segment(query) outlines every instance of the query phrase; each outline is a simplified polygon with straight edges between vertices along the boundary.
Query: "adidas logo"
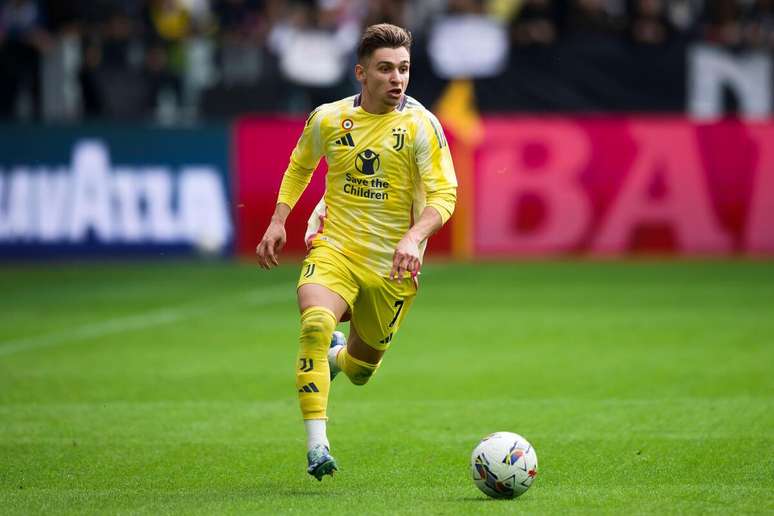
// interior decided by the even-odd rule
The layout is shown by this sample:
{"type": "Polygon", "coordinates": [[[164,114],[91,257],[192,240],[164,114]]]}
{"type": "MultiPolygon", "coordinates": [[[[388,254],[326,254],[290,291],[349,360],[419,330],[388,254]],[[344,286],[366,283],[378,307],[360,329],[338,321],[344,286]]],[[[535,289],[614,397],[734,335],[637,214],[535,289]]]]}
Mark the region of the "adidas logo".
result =
{"type": "Polygon", "coordinates": [[[317,386],[312,382],[310,383],[305,385],[297,391],[300,392],[304,392],[308,393],[315,392],[319,392],[319,390],[317,386]]]}
{"type": "Polygon", "coordinates": [[[339,145],[343,145],[353,147],[355,146],[351,133],[347,133],[339,139],[334,142],[335,143],[339,145]]]}

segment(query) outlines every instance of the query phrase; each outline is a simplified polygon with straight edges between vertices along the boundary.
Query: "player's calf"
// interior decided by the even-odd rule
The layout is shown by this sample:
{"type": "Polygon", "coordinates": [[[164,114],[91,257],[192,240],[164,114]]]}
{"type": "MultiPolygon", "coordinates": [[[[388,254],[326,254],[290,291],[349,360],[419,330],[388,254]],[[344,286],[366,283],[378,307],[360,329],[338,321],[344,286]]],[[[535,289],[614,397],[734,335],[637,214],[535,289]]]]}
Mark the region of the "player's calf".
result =
{"type": "Polygon", "coordinates": [[[304,419],[325,419],[330,383],[330,374],[327,357],[330,340],[336,324],[336,318],[330,310],[322,307],[311,307],[304,311],[301,317],[300,345],[296,373],[296,381],[302,414],[304,419]]]}
{"type": "Polygon", "coordinates": [[[358,386],[365,385],[375,373],[381,362],[373,364],[357,359],[351,356],[345,346],[336,356],[336,363],[339,369],[344,372],[353,384],[358,386]]]}

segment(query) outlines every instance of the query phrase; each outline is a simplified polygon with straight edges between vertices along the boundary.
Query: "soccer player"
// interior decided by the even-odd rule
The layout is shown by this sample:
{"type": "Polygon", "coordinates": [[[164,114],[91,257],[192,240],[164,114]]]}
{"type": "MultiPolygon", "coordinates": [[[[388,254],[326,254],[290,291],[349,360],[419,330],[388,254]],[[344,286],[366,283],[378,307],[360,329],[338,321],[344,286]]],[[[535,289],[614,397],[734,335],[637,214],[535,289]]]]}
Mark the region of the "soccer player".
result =
{"type": "Polygon", "coordinates": [[[328,166],[325,194],[310,217],[306,239],[308,253],[302,265],[297,292],[301,315],[300,348],[296,365],[296,384],[307,435],[308,473],[319,480],[337,470],[326,433],[326,410],[331,380],[341,371],[356,385],[365,385],[374,374],[409,310],[417,291],[417,280],[427,239],[451,217],[456,200],[456,178],[449,149],[438,119],[405,92],[409,81],[411,35],[406,30],[388,23],[367,27],[358,46],[355,74],[362,87],[360,94],[318,107],[309,116],[284,175],[273,216],[256,251],[260,267],[268,269],[278,264],[277,255],[286,242],[285,220],[309,182],[320,159],[324,156],[328,166]],[[350,320],[348,339],[334,329],[339,321],[350,320]]]}

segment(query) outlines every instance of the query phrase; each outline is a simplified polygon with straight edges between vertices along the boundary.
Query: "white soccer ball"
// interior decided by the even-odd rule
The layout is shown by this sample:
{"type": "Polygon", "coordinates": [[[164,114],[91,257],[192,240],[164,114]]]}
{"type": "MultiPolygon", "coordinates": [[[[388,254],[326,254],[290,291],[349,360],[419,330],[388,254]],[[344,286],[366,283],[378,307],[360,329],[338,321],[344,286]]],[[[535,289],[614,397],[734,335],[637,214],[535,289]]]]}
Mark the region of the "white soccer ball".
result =
{"type": "Polygon", "coordinates": [[[488,496],[495,498],[515,498],[525,493],[536,477],[538,465],[536,452],[530,443],[520,435],[509,432],[496,432],[482,439],[472,452],[471,459],[471,470],[473,479],[477,487],[488,496]]]}

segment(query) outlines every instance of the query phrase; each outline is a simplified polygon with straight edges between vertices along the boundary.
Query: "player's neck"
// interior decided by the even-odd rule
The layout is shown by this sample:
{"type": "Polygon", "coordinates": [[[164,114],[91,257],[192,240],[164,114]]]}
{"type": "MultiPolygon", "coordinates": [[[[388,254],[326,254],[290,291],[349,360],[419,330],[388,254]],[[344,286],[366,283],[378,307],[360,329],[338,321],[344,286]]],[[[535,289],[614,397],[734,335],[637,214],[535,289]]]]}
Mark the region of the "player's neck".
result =
{"type": "Polygon", "coordinates": [[[367,90],[363,89],[361,92],[361,100],[360,105],[363,110],[370,114],[381,115],[388,114],[397,109],[397,106],[393,106],[385,103],[380,102],[376,99],[372,98],[367,94],[367,90]]]}

